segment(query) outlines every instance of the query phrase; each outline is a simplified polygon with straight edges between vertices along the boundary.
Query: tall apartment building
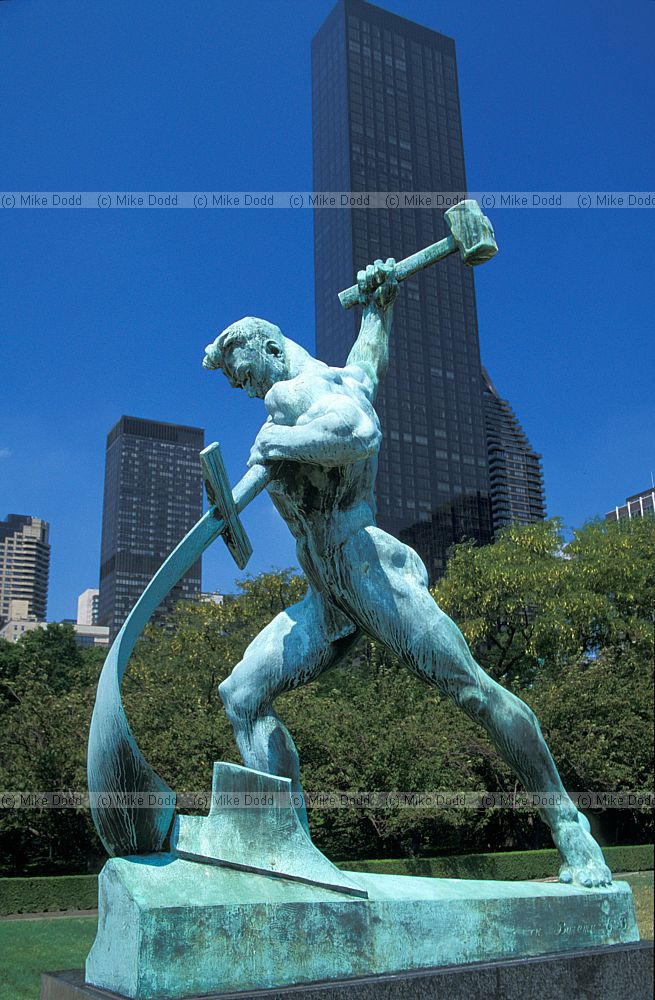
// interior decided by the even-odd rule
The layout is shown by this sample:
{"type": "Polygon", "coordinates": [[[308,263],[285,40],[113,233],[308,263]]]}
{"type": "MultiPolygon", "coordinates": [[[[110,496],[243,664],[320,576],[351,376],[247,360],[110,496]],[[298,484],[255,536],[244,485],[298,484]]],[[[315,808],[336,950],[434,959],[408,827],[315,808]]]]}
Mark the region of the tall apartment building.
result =
{"type": "MultiPolygon", "coordinates": [[[[492,536],[490,484],[483,402],[483,389],[473,273],[452,256],[403,283],[395,309],[389,369],[376,404],[384,432],[376,490],[379,525],[416,548],[425,561],[432,581],[443,572],[449,545],[467,536],[488,543],[492,536]]],[[[454,40],[360,0],[340,0],[312,42],[312,67],[314,191],[466,192],[466,182],[454,40]]],[[[357,270],[377,257],[401,259],[447,235],[442,210],[353,208],[315,209],[316,350],[319,357],[330,364],[343,365],[358,328],[360,310],[342,311],[336,293],[352,284],[357,270]]]]}
{"type": "Polygon", "coordinates": [[[500,396],[484,367],[483,370],[483,394],[489,462],[492,514],[494,532],[509,524],[523,524],[545,519],[546,509],[541,456],[533,450],[523,429],[509,403],[500,396]]]}
{"type": "Polygon", "coordinates": [[[616,507],[605,515],[606,521],[621,521],[625,519],[630,519],[643,517],[649,514],[655,514],[655,488],[652,487],[648,489],[627,498],[624,504],[616,507]]]}
{"type": "Polygon", "coordinates": [[[10,602],[15,601],[27,602],[27,614],[39,622],[46,619],[50,557],[49,524],[45,520],[27,515],[9,514],[5,520],[0,522],[0,622],[8,621],[10,616],[10,602]]]}
{"type": "MultiPolygon", "coordinates": [[[[197,428],[123,416],[109,433],[107,439],[98,612],[98,623],[109,627],[112,640],[145,587],[164,559],[202,514],[202,481],[199,454],[204,445],[204,430],[197,428]]],[[[199,560],[174,589],[164,606],[169,608],[175,601],[199,596],[201,588],[201,564],[199,560]]]]}

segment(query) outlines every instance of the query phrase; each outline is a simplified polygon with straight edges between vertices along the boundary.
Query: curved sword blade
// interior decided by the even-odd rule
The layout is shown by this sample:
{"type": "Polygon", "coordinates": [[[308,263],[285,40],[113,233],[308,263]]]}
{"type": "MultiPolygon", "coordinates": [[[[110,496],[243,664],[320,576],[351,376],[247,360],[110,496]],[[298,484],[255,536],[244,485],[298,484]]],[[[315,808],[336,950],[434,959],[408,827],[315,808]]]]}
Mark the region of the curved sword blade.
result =
{"type": "Polygon", "coordinates": [[[205,550],[222,532],[224,523],[211,508],[194,526],[165,560],[136,603],[115,639],[104,663],[98,685],[88,741],[87,772],[93,822],[100,838],[110,856],[151,853],[160,851],[171,824],[175,806],[175,793],[147,762],[138,747],[125,715],[121,697],[120,686],[130,656],[141,632],[160,603],[205,550]],[[139,796],[144,797],[145,808],[138,804],[139,796]],[[147,808],[149,801],[156,801],[157,805],[147,808]]]}

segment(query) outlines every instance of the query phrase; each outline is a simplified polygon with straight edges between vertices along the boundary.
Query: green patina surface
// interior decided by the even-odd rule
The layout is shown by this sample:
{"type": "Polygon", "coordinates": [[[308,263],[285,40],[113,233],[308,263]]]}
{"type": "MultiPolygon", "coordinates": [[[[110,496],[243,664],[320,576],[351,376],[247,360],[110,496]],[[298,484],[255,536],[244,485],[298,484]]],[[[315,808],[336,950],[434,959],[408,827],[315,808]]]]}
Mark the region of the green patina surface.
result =
{"type": "Polygon", "coordinates": [[[251,448],[248,472],[231,495],[217,444],[202,454],[211,508],[163,564],[128,617],[103,666],[90,730],[88,772],[94,822],[110,855],[135,855],[109,861],[100,880],[99,933],[87,963],[88,981],[131,997],[189,995],[525,955],[638,939],[629,887],[611,884],[611,875],[587,822],[568,796],[533,712],[518,698],[493,680],[475,661],[459,629],[431,598],[426,568],[415,551],[376,526],[375,481],[382,434],[374,402],[388,368],[393,308],[399,281],[457,249],[465,264],[483,263],[497,250],[490,223],[468,199],[447,212],[451,238],[397,265],[393,258],[367,265],[346,297],[364,306],[360,331],[343,368],[324,365],[268,321],[249,316],[228,326],[206,349],[204,367],[221,370],[232,386],[264,401],[268,415],[251,448]],[[527,790],[543,796],[541,814],[561,855],[560,885],[537,886],[346,873],[350,895],[327,888],[342,876],[311,847],[296,744],[273,706],[278,695],[311,681],[336,664],[362,633],[385,645],[409,668],[485,728],[498,752],[527,790]],[[172,839],[181,857],[161,853],[173,814],[175,795],[141,755],[123,712],[120,685],[134,643],[154,609],[209,544],[221,534],[241,567],[251,551],[237,515],[264,487],[297,542],[297,557],[310,585],[303,600],[282,612],[252,641],[220,691],[245,766],[241,779],[258,787],[268,774],[290,781],[294,805],[257,816],[238,809],[200,819],[180,818],[172,839]],[[156,791],[162,808],[146,809],[122,805],[122,794],[156,791]],[[368,899],[352,895],[361,886],[368,899]]]}
{"type": "Polygon", "coordinates": [[[366,898],[367,893],[358,883],[356,876],[348,876],[332,864],[314,845],[291,803],[291,783],[289,779],[221,762],[214,765],[211,808],[208,817],[178,816],[171,837],[171,848],[176,855],[185,859],[226,865],[245,870],[302,881],[366,898]]]}
{"type": "Polygon", "coordinates": [[[455,705],[486,729],[497,751],[527,790],[544,798],[541,813],[562,856],[561,881],[591,887],[611,883],[611,874],[583,816],[568,797],[534,714],[519,698],[493,680],[474,659],[457,625],[438,607],[428,590],[428,572],[415,551],[376,526],[375,480],[382,433],[374,402],[388,368],[394,305],[400,281],[458,249],[465,264],[482,264],[497,252],[493,229],[475,201],[467,199],[446,211],[450,237],[401,262],[377,260],[358,272],[356,285],[342,299],[343,306],[357,302],[363,307],[361,327],[343,368],[329,366],[316,359],[269,321],[250,316],[229,325],[206,349],[203,366],[221,371],[232,385],[263,401],[268,415],[251,448],[246,475],[231,493],[217,443],[201,454],[211,508],[163,564],[128,617],[105,662],[99,683],[89,736],[88,777],[94,823],[110,855],[154,853],[164,847],[176,796],[145,760],[134,739],[123,710],[120,685],[134,642],[155,608],[208,545],[221,534],[242,569],[251,550],[237,515],[264,487],[297,542],[297,557],[309,583],[305,598],[275,617],[253,641],[219,690],[244,764],[250,769],[291,779],[297,817],[309,835],[297,750],[292,737],[273,707],[277,696],[313,680],[337,663],[362,632],[387,647],[414,673],[452,699],[455,705]],[[154,789],[163,805],[146,810],[124,804],[123,793],[147,793],[154,789]]]}
{"type": "MultiPolygon", "coordinates": [[[[95,936],[97,921],[95,916],[80,918],[51,915],[36,919],[0,920],[0,953],[3,959],[4,986],[11,1000],[37,1000],[40,994],[39,977],[41,972],[82,967],[95,936]]],[[[649,871],[635,874],[619,875],[632,887],[641,939],[653,940],[653,872],[649,871]]]]}
{"type": "MultiPolygon", "coordinates": [[[[558,856],[555,849],[485,854],[366,860],[335,860],[335,867],[349,871],[444,878],[519,880],[549,878],[557,872],[558,856]]],[[[98,875],[72,875],[68,876],[36,876],[0,878],[0,916],[12,914],[31,914],[72,910],[93,910],[97,907],[98,875]]],[[[641,894],[645,896],[644,879],[649,879],[652,887],[653,845],[603,847],[609,866],[615,871],[644,873],[627,878],[633,888],[638,916],[641,903],[635,890],[637,885],[641,894]]],[[[644,936],[652,937],[652,904],[649,913],[651,930],[644,936]]]]}
{"type": "Polygon", "coordinates": [[[134,998],[157,996],[183,997],[196,992],[262,988],[302,982],[515,956],[526,956],[639,940],[631,893],[626,883],[591,890],[554,883],[481,882],[361,874],[356,877],[368,892],[369,899],[355,898],[316,886],[177,859],[172,854],[110,860],[101,875],[98,935],[87,961],[87,980],[134,998]]]}

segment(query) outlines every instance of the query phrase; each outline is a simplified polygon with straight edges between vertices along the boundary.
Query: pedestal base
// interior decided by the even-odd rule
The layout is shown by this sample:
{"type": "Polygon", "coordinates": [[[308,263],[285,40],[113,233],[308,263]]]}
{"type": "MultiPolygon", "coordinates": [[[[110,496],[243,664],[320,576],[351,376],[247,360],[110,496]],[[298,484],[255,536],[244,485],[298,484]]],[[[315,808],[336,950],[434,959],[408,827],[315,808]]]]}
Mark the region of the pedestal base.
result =
{"type": "MultiPolygon", "coordinates": [[[[340,1000],[479,1000],[651,1000],[653,978],[653,942],[643,942],[532,958],[376,976],[253,992],[204,994],[203,1000],[340,1000]]],[[[41,1000],[113,1000],[119,996],[84,984],[84,973],[79,971],[45,974],[42,979],[41,1000]]]]}
{"type": "Polygon", "coordinates": [[[298,882],[184,860],[167,855],[109,860],[100,876],[98,934],[85,965],[87,982],[129,998],[185,998],[196,995],[280,988],[304,983],[568,952],[579,949],[638,941],[631,890],[624,882],[593,890],[553,883],[505,882],[419,878],[353,873],[369,898],[361,898],[298,882]]]}

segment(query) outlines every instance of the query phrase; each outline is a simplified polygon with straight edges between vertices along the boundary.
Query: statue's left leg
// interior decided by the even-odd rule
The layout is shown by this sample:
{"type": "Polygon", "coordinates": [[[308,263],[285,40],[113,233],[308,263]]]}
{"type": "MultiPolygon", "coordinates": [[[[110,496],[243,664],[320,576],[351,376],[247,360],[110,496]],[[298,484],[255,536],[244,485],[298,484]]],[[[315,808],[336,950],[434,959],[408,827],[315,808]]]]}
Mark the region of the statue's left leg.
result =
{"type": "Polygon", "coordinates": [[[354,625],[338,612],[326,608],[322,599],[310,589],[304,599],[277,615],[248,646],[241,661],[219,687],[219,692],[234,730],[237,745],[245,765],[257,770],[290,778],[297,803],[296,810],[303,826],[309,832],[300,779],[300,765],[297,751],[291,735],[273,707],[274,699],[281,693],[292,690],[311,681],[336,664],[357,639],[358,633],[354,625]],[[326,620],[336,615],[339,620],[335,630],[335,622],[326,620]]]}
{"type": "Polygon", "coordinates": [[[561,880],[591,886],[611,883],[611,874],[604,861],[601,850],[589,832],[589,825],[567,794],[533,711],[520,699],[497,683],[476,663],[460,630],[438,606],[427,589],[427,573],[415,552],[376,528],[368,528],[347,544],[347,562],[354,570],[343,577],[349,615],[367,632],[393,650],[411,670],[452,698],[469,716],[485,728],[499,753],[529,791],[539,793],[557,804],[543,806],[540,811],[562,856],[561,880]]]}

